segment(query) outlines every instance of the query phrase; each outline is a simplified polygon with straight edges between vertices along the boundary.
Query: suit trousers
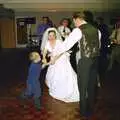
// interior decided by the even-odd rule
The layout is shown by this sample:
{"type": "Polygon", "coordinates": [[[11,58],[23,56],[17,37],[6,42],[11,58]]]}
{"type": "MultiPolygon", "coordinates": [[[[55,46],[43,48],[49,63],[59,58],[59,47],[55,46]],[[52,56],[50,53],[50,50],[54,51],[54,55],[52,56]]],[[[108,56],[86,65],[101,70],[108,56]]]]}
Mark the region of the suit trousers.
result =
{"type": "Polygon", "coordinates": [[[79,61],[77,66],[78,82],[78,86],[80,94],[80,114],[84,116],[86,114],[88,113],[86,112],[92,112],[93,110],[94,103],[95,101],[94,102],[95,98],[95,90],[97,82],[98,66],[98,59],[97,57],[93,58],[82,57],[79,61]]]}

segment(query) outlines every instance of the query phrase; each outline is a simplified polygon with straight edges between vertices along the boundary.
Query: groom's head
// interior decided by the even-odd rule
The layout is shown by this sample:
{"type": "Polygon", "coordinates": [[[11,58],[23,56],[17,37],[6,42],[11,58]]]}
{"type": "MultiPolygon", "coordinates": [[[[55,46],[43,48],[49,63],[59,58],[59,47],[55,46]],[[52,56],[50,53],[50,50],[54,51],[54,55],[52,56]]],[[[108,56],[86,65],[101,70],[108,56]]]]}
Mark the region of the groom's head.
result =
{"type": "Polygon", "coordinates": [[[85,21],[85,16],[84,12],[75,12],[73,15],[73,21],[76,27],[78,27],[83,23],[81,22],[85,21]]]}

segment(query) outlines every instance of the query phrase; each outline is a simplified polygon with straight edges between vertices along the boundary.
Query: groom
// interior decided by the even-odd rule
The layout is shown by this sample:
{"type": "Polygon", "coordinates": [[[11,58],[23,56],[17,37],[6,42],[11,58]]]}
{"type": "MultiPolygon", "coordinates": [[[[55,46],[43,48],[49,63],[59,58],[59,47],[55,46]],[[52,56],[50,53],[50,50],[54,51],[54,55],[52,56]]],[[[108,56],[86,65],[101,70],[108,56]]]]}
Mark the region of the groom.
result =
{"type": "Polygon", "coordinates": [[[73,14],[73,21],[76,27],[73,30],[70,34],[65,40],[61,46],[53,53],[53,56],[55,56],[51,61],[54,65],[55,60],[58,56],[66,51],[68,51],[74,44],[78,42],[80,47],[79,49],[81,54],[81,58],[79,60],[77,67],[78,85],[79,90],[80,94],[80,112],[81,116],[86,117],[88,117],[89,114],[90,116],[93,111],[94,102],[95,94],[95,90],[97,74],[98,60],[99,53],[100,47],[100,41],[101,35],[98,29],[95,28],[95,27],[88,23],[86,21],[84,12],[77,12],[73,14]],[[86,94],[87,92],[87,96],[86,98],[86,94]]]}

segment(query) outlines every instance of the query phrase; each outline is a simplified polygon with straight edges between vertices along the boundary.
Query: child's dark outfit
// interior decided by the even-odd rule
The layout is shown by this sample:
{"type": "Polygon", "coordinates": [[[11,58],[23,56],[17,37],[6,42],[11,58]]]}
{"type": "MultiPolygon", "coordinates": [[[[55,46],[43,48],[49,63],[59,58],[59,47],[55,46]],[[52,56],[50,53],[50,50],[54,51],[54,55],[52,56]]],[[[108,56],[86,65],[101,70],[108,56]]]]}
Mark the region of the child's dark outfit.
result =
{"type": "Polygon", "coordinates": [[[40,74],[42,67],[40,61],[37,63],[32,62],[30,65],[28,73],[27,82],[27,86],[24,92],[23,92],[21,97],[24,98],[32,97],[33,95],[35,106],[37,109],[40,109],[40,104],[41,106],[40,102],[41,90],[41,88],[39,80],[40,74]]]}

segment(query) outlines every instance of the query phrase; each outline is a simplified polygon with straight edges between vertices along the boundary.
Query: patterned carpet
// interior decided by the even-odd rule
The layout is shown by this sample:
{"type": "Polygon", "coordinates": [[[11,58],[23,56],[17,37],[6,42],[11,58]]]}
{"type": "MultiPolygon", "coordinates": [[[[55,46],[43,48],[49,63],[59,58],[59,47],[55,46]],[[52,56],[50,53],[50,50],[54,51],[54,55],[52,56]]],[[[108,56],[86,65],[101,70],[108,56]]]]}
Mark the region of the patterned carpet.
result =
{"type": "Polygon", "coordinates": [[[24,85],[22,84],[14,88],[11,88],[8,94],[6,92],[5,96],[0,98],[0,120],[74,120],[74,118],[79,120],[79,112],[77,112],[78,110],[78,103],[74,103],[68,104],[62,102],[54,99],[48,95],[47,87],[46,89],[45,87],[44,94],[42,97],[42,106],[41,111],[36,111],[36,109],[34,107],[33,102],[32,100],[26,101],[24,105],[16,98],[16,95],[20,95],[19,94],[24,87],[24,85]]]}
{"type": "MultiPolygon", "coordinates": [[[[79,103],[67,103],[67,104],[58,100],[54,99],[48,95],[48,90],[46,86],[43,87],[42,103],[41,111],[36,111],[33,104],[33,100],[31,100],[25,101],[24,105],[17,97],[20,93],[25,87],[25,81],[27,70],[27,59],[23,59],[24,54],[19,54],[19,58],[18,56],[14,58],[14,64],[10,64],[13,62],[5,62],[5,60],[9,58],[4,57],[0,61],[2,61],[0,65],[0,72],[3,74],[0,74],[0,82],[1,80],[0,89],[0,120],[82,120],[84,119],[80,118],[79,109],[79,103]],[[7,75],[4,73],[7,72],[7,75]],[[19,65],[18,63],[19,60],[19,65]]],[[[93,116],[88,120],[120,120],[120,93],[119,95],[120,87],[120,80],[119,82],[120,74],[119,67],[113,69],[113,71],[109,72],[104,79],[104,83],[103,87],[98,90],[98,93],[94,112],[93,116]]]]}
{"type": "MultiPolygon", "coordinates": [[[[24,87],[25,87],[24,84],[20,84],[18,85],[13,87],[9,89],[9,92],[5,93],[4,92],[4,96],[0,98],[0,120],[81,120],[80,118],[79,111],[79,103],[65,103],[54,99],[48,95],[48,92],[46,87],[44,88],[44,92],[42,98],[42,106],[41,111],[36,111],[33,104],[33,100],[26,101],[24,105],[22,103],[17,97],[24,87]]],[[[89,119],[92,120],[120,120],[120,114],[119,116],[120,110],[120,104],[119,100],[114,101],[110,101],[112,100],[111,96],[104,97],[107,95],[104,94],[108,94],[104,91],[103,93],[102,89],[100,94],[100,91],[99,94],[96,105],[94,115],[89,119]],[[100,96],[101,93],[102,96],[100,96]],[[102,99],[101,97],[103,96],[103,97],[102,99]]],[[[112,94],[112,90],[108,91],[112,94]]]]}

